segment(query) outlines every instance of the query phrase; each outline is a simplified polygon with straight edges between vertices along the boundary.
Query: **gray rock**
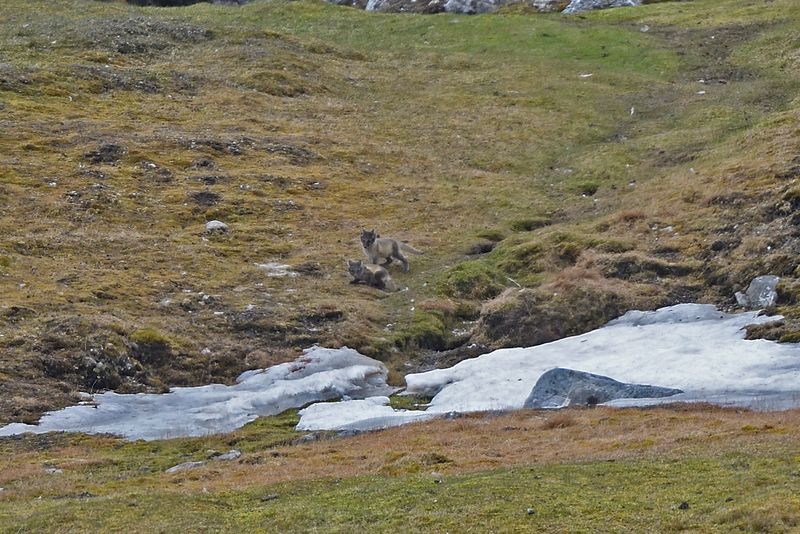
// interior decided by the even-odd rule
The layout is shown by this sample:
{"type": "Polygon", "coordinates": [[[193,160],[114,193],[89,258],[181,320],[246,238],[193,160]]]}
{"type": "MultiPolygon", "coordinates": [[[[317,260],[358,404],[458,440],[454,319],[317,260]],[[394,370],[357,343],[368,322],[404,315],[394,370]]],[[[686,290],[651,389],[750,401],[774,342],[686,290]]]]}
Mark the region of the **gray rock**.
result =
{"type": "Polygon", "coordinates": [[[623,383],[605,376],[563,368],[555,368],[544,373],[534,386],[524,404],[524,408],[557,408],[569,406],[583,406],[604,403],[615,399],[628,398],[658,398],[672,396],[683,392],[678,389],[647,385],[623,383]]]}
{"type": "Polygon", "coordinates": [[[367,11],[424,13],[429,14],[444,12],[444,0],[368,0],[363,4],[364,0],[329,0],[341,5],[343,1],[347,1],[355,7],[364,7],[367,11]]]}
{"type": "Polygon", "coordinates": [[[736,301],[741,306],[751,308],[766,308],[776,304],[778,296],[776,288],[780,281],[780,277],[772,275],[765,275],[754,278],[749,285],[745,293],[737,292],[735,294],[736,301]]]}
{"type": "Polygon", "coordinates": [[[527,0],[527,5],[539,12],[547,13],[548,12],[561,12],[569,2],[569,0],[527,0]]]}
{"type": "Polygon", "coordinates": [[[229,226],[221,221],[216,220],[212,220],[207,222],[205,226],[205,230],[207,234],[222,233],[227,233],[229,230],[229,226]]]}
{"type": "Polygon", "coordinates": [[[237,459],[241,457],[242,455],[241,451],[237,449],[233,449],[226,453],[217,455],[212,458],[212,460],[219,461],[229,461],[237,459]]]}
{"type": "MultiPolygon", "coordinates": [[[[406,12],[431,14],[443,12],[462,14],[477,14],[495,11],[499,8],[508,5],[523,5],[536,11],[543,12],[559,12],[568,4],[570,0],[367,0],[365,6],[366,11],[391,12],[406,12]]],[[[333,3],[359,6],[364,0],[327,0],[333,3]]]]}
{"type": "Polygon", "coordinates": [[[194,461],[192,462],[185,462],[174,466],[169,468],[164,472],[168,473],[174,473],[186,470],[193,469],[205,465],[206,461],[194,461]]]}
{"type": "Polygon", "coordinates": [[[641,0],[572,0],[568,6],[561,13],[568,14],[579,13],[599,9],[622,7],[633,7],[641,5],[641,0]]]}
{"type": "Polygon", "coordinates": [[[447,0],[444,5],[445,11],[449,13],[474,14],[484,13],[494,11],[501,4],[496,0],[447,0]]]}

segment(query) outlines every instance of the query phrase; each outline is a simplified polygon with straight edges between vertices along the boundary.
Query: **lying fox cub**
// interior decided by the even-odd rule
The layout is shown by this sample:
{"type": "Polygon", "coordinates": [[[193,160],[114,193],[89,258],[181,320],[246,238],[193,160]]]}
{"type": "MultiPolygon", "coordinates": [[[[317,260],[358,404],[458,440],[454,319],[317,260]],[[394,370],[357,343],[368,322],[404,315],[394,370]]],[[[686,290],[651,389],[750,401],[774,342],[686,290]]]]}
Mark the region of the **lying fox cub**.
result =
{"type": "Polygon", "coordinates": [[[358,261],[348,260],[348,272],[353,277],[352,284],[364,283],[372,287],[391,292],[398,290],[386,269],[378,265],[366,264],[359,260],[358,261]]]}

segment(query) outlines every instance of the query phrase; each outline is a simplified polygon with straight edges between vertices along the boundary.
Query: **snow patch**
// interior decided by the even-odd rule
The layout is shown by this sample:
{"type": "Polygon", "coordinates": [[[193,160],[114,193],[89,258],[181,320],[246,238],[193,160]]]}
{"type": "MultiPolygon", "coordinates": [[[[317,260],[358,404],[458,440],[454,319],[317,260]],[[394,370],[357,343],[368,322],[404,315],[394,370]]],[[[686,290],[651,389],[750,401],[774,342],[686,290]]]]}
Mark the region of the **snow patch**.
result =
{"type": "Polygon", "coordinates": [[[31,432],[67,431],[116,434],[131,439],[155,439],[183,436],[198,436],[234,430],[259,416],[271,415],[319,401],[340,399],[344,402],[312,404],[302,411],[298,430],[366,430],[393,426],[461,412],[521,409],[537,380],[547,370],[562,367],[608,376],[618,381],[682,389],[685,393],[663,399],[624,399],[608,403],[615,406],[643,405],[661,402],[700,401],[748,406],[758,409],[785,409],[800,406],[800,346],[763,340],[745,340],[745,326],[778,320],[779,316],[758,316],[758,312],[726,314],[709,305],[685,304],[647,312],[632,311],[594,331],[535,347],[501,349],[447,368],[406,376],[408,394],[433,397],[426,411],[392,409],[386,396],[395,391],[386,384],[386,366],[349,348],[333,349],[313,347],[293,362],[243,373],[232,387],[218,384],[191,388],[175,388],[165,395],[144,394],[124,395],[109,392],[93,396],[91,405],[81,405],[46,414],[37,425],[13,424],[0,428],[0,436],[31,432]]]}
{"type": "Polygon", "coordinates": [[[440,415],[423,411],[409,410],[396,410],[389,406],[389,398],[384,396],[368,398],[363,400],[353,400],[334,403],[320,403],[314,404],[300,411],[301,421],[297,426],[296,430],[367,430],[402,425],[410,422],[427,420],[440,415]]]}
{"type": "MultiPolygon", "coordinates": [[[[508,410],[522,408],[535,383],[543,373],[556,367],[564,367],[607,376],[623,382],[654,385],[682,389],[685,393],[664,399],[613,401],[612,405],[641,405],[659,402],[700,401],[748,406],[764,409],[783,409],[800,405],[800,346],[763,340],[745,340],[745,326],[779,320],[778,316],[758,316],[757,312],[726,314],[709,305],[684,304],[647,312],[630,312],[595,331],[534,347],[503,349],[461,362],[453,367],[406,376],[408,394],[434,397],[425,413],[442,415],[453,412],[508,410]]],[[[329,423],[322,418],[302,418],[300,424],[307,429],[338,429],[341,422],[335,404],[330,404],[326,413],[329,423]]],[[[382,406],[371,410],[361,409],[362,429],[370,418],[380,422],[388,417],[414,419],[403,413],[393,416],[382,406]]],[[[350,404],[341,404],[342,413],[351,410],[350,404]]],[[[315,413],[312,405],[307,413],[315,413]]]]}
{"type": "Polygon", "coordinates": [[[39,433],[54,431],[84,432],[92,434],[116,434],[132,440],[141,439],[149,440],[183,436],[199,436],[232,431],[261,416],[273,415],[317,401],[345,398],[360,398],[392,394],[395,389],[386,385],[387,369],[383,364],[346,347],[339,349],[312,347],[296,360],[265,369],[247,371],[239,376],[235,385],[212,384],[207,386],[174,388],[167,394],[133,394],[123,395],[111,392],[94,395],[92,405],[74,406],[44,415],[38,425],[15,423],[0,428],[0,437],[28,432],[39,433]]]}

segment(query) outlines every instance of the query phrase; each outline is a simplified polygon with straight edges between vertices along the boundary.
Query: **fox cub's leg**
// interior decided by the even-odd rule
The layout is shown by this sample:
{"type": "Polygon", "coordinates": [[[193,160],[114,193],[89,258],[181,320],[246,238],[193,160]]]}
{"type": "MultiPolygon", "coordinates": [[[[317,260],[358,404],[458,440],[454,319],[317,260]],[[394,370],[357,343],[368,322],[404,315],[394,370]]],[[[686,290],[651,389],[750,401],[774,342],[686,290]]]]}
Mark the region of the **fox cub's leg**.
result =
{"type": "Polygon", "coordinates": [[[401,254],[398,249],[396,253],[396,258],[402,263],[403,267],[403,272],[408,272],[409,270],[409,263],[406,257],[401,254]]]}

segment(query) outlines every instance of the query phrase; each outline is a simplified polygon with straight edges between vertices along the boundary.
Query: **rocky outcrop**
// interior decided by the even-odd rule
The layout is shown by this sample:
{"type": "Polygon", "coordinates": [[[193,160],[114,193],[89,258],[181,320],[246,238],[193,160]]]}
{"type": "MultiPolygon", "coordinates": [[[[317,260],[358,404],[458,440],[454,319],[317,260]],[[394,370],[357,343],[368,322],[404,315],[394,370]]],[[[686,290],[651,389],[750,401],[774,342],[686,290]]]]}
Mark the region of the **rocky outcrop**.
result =
{"type": "Polygon", "coordinates": [[[231,5],[240,5],[244,4],[249,0],[127,0],[127,3],[142,6],[171,7],[187,6],[198,3],[209,3],[231,5]]]}
{"type": "Polygon", "coordinates": [[[491,12],[505,6],[521,6],[539,12],[559,12],[568,4],[570,0],[435,0],[368,0],[366,4],[361,4],[362,0],[328,0],[340,5],[351,5],[355,7],[364,7],[367,11],[425,13],[430,14],[443,12],[463,14],[477,14],[491,12]]]}
{"type": "Polygon", "coordinates": [[[568,6],[561,13],[570,14],[594,10],[621,7],[633,7],[641,5],[641,0],[572,0],[568,6]]]}
{"type": "Polygon", "coordinates": [[[623,383],[602,375],[562,368],[556,368],[544,373],[534,386],[524,404],[524,408],[559,408],[569,406],[590,406],[607,402],[615,399],[630,398],[659,398],[672,396],[683,392],[682,390],[649,385],[623,383]]]}
{"type": "Polygon", "coordinates": [[[425,13],[430,14],[443,12],[463,14],[477,14],[493,12],[505,6],[520,7],[533,11],[546,13],[551,12],[576,13],[605,8],[634,6],[641,5],[641,0],[493,0],[327,0],[336,4],[363,8],[368,11],[389,12],[425,13]]]}

